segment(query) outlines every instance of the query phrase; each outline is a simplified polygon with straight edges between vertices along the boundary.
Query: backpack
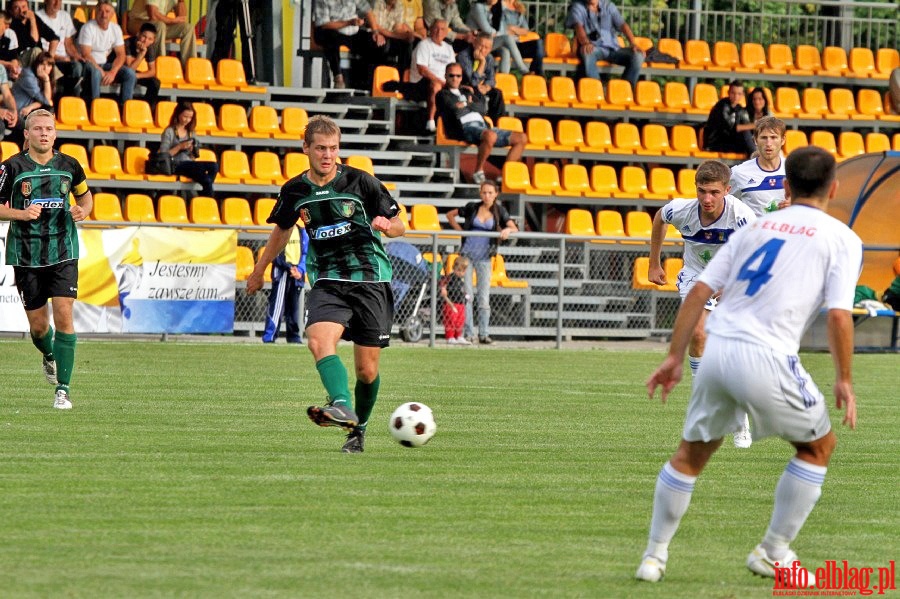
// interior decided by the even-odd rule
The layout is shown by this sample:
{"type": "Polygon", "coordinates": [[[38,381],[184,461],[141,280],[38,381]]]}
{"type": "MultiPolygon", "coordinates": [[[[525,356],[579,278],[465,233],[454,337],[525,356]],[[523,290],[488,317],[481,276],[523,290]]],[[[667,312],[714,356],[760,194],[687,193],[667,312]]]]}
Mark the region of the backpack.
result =
{"type": "Polygon", "coordinates": [[[671,64],[675,65],[679,64],[679,60],[675,57],[669,54],[659,51],[655,46],[648,49],[644,62],[651,63],[671,64]]]}

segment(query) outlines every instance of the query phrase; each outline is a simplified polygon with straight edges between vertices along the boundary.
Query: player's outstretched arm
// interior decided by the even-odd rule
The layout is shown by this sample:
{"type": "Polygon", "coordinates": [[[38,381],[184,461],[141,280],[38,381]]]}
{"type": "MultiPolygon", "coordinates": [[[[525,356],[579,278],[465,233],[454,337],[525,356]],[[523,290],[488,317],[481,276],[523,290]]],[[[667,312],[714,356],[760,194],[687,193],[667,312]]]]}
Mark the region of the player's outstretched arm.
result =
{"type": "Polygon", "coordinates": [[[852,386],[852,359],[854,343],[854,331],[851,311],[836,309],[830,309],[827,316],[827,326],[830,351],[833,359],[836,378],[834,388],[836,407],[840,409],[845,409],[843,424],[848,425],[851,429],[855,429],[857,420],[856,407],[856,400],[852,386]]]}

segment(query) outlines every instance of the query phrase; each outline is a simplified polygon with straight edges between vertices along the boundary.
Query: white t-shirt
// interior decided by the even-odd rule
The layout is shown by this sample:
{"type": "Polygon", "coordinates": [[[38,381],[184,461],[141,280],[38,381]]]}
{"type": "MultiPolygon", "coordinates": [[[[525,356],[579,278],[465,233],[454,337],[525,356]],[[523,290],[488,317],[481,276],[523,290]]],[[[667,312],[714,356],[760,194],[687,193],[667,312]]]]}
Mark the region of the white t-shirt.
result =
{"type": "Polygon", "coordinates": [[[110,22],[106,30],[101,29],[95,20],[91,20],[82,26],[77,42],[79,46],[84,45],[90,46],[92,56],[98,65],[102,66],[108,62],[108,57],[111,51],[117,47],[124,46],[124,42],[121,28],[117,24],[110,22]]]}
{"type": "Polygon", "coordinates": [[[7,28],[3,35],[3,37],[10,39],[8,50],[14,50],[18,49],[18,39],[16,34],[11,28],[7,28]]]}
{"type": "Polygon", "coordinates": [[[696,199],[674,199],[662,207],[662,220],[676,227],[684,238],[684,266],[681,272],[688,276],[679,277],[688,279],[702,272],[711,259],[728,240],[733,232],[756,218],[753,212],[739,200],[729,194],[724,197],[725,204],[723,212],[715,222],[705,226],[700,221],[700,202],[696,199]]]}
{"type": "MultiPolygon", "coordinates": [[[[59,38],[59,42],[55,51],[55,55],[59,57],[65,57],[67,54],[65,47],[65,40],[75,35],[76,31],[72,18],[69,13],[63,10],[59,10],[54,18],[49,17],[43,8],[35,12],[39,18],[54,31],[59,38]]],[[[41,44],[45,52],[49,50],[49,42],[41,38],[41,44]]]]}
{"type": "Polygon", "coordinates": [[[778,209],[778,204],[785,199],[784,184],[785,172],[784,159],[782,158],[777,169],[768,172],[759,166],[758,159],[754,158],[732,167],[731,194],[739,198],[759,216],[778,209]]]}
{"type": "Polygon", "coordinates": [[[445,77],[446,66],[455,61],[455,55],[452,46],[443,40],[439,45],[429,38],[426,38],[417,45],[413,54],[410,72],[410,83],[416,83],[422,79],[422,75],[418,72],[417,65],[425,66],[432,73],[443,81],[445,77]]]}
{"type": "Polygon", "coordinates": [[[796,205],[764,216],[735,234],[697,279],[715,289],[723,289],[717,308],[709,315],[706,326],[707,333],[754,342],[788,355],[797,354],[802,336],[821,308],[851,310],[862,263],[862,243],[859,237],[844,224],[820,210],[804,205],[796,205]]]}

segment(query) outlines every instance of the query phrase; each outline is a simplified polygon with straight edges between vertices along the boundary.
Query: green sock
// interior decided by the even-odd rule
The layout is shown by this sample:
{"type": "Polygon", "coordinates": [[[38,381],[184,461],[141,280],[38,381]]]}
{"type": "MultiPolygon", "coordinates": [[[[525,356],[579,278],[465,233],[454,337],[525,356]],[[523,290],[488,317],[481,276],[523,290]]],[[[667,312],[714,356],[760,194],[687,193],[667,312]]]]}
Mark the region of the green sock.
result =
{"type": "Polygon", "coordinates": [[[32,342],[37,349],[46,357],[51,360],[53,359],[53,348],[54,330],[52,326],[50,326],[47,333],[42,337],[39,338],[34,336],[31,337],[32,342]]]}
{"type": "Polygon", "coordinates": [[[368,420],[376,402],[380,384],[380,375],[377,375],[371,383],[367,384],[357,380],[355,388],[355,392],[356,410],[359,421],[359,428],[365,430],[368,420]]]}
{"type": "Polygon", "coordinates": [[[325,388],[329,396],[332,403],[339,405],[344,405],[352,408],[349,389],[348,374],[345,367],[337,355],[331,355],[323,358],[316,363],[316,367],[325,388]]]}
{"type": "Polygon", "coordinates": [[[56,358],[57,366],[57,378],[59,387],[67,390],[70,383],[74,366],[75,349],[77,337],[76,334],[69,334],[56,331],[53,352],[56,358]]]}

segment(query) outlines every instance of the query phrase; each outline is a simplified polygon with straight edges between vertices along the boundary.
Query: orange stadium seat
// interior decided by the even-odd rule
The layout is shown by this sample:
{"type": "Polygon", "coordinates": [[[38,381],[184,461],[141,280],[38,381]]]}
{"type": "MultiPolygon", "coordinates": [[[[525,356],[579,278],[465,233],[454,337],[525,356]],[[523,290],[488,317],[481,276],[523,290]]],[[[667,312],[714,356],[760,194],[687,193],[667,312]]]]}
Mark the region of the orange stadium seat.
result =
{"type": "Polygon", "coordinates": [[[203,196],[195,196],[190,200],[189,213],[190,223],[197,224],[218,225],[222,224],[218,204],[214,198],[203,196]]]}
{"type": "Polygon", "coordinates": [[[159,100],[156,104],[155,109],[155,121],[157,126],[161,131],[169,126],[172,117],[176,106],[176,101],[159,100]]]}
{"type": "Polygon", "coordinates": [[[547,85],[547,81],[543,76],[530,74],[525,74],[522,79],[521,84],[520,98],[517,104],[524,105],[542,105],[554,107],[564,108],[568,106],[568,102],[557,102],[551,99],[547,85]]]}
{"type": "Polygon", "coordinates": [[[610,105],[618,107],[622,107],[629,110],[644,111],[649,111],[650,108],[638,106],[634,98],[631,84],[627,80],[619,79],[611,79],[607,84],[607,99],[610,105]]]}
{"type": "Polygon", "coordinates": [[[134,99],[125,101],[122,117],[125,125],[131,129],[136,131],[154,134],[161,134],[162,128],[158,127],[154,120],[152,109],[149,103],[141,99],[134,99]]]}
{"type": "Polygon", "coordinates": [[[131,175],[124,172],[121,157],[118,150],[115,146],[95,145],[92,150],[91,155],[91,160],[92,170],[97,174],[98,178],[124,180],[143,180],[143,175],[131,175]]]}
{"type": "Polygon", "coordinates": [[[839,134],[838,141],[838,156],[843,160],[866,153],[865,142],[862,134],[855,131],[844,131],[839,134]]]}
{"type": "Polygon", "coordinates": [[[531,184],[530,175],[526,164],[515,161],[505,161],[502,170],[502,189],[503,193],[509,193],[524,194],[533,189],[531,184]]]}
{"type": "Polygon", "coordinates": [[[640,211],[629,211],[625,217],[625,230],[628,237],[643,238],[650,239],[652,232],[652,219],[648,213],[640,211]]]}
{"type": "Polygon", "coordinates": [[[859,116],[852,91],[847,88],[833,88],[828,93],[828,100],[829,112],[825,118],[836,120],[846,120],[859,116]]]}
{"type": "Polygon", "coordinates": [[[785,155],[791,154],[790,152],[799,147],[804,147],[809,145],[806,133],[801,130],[786,130],[785,137],[784,151],[785,155]]]}
{"type": "Polygon", "coordinates": [[[699,83],[694,86],[692,97],[692,107],[688,112],[692,114],[701,114],[708,115],[712,108],[719,100],[719,95],[714,84],[699,83]]]}
{"type": "Polygon", "coordinates": [[[372,97],[392,97],[398,99],[402,99],[402,95],[396,91],[390,92],[382,90],[382,86],[389,81],[400,82],[400,75],[398,69],[392,66],[380,65],[375,68],[373,79],[372,91],[371,93],[372,97]]]}
{"type": "Polygon", "coordinates": [[[638,127],[633,123],[618,122],[614,127],[613,132],[613,146],[610,150],[610,153],[621,154],[634,154],[642,149],[638,127]]]}
{"type": "Polygon", "coordinates": [[[122,123],[118,101],[107,98],[95,98],[91,104],[91,126],[87,126],[81,127],[87,131],[109,131],[136,132],[133,130],[127,130],[122,123]]]}
{"type": "Polygon", "coordinates": [[[162,88],[173,88],[198,90],[203,89],[203,85],[195,85],[188,83],[185,79],[181,61],[177,58],[173,56],[160,56],[156,58],[157,77],[162,88]]]}
{"type": "Polygon", "coordinates": [[[254,180],[265,181],[267,184],[282,185],[288,180],[283,175],[281,162],[279,156],[275,152],[265,151],[256,151],[251,160],[251,170],[254,180]]]}
{"type": "Polygon", "coordinates": [[[166,194],[160,196],[157,200],[157,218],[159,222],[175,224],[186,224],[189,222],[185,200],[180,196],[166,194]]]}
{"type": "Polygon", "coordinates": [[[859,114],[854,116],[855,119],[877,119],[884,115],[884,111],[881,94],[878,90],[864,88],[859,90],[856,104],[859,114]]]}
{"type": "Polygon", "coordinates": [[[585,151],[596,152],[607,152],[612,146],[611,132],[607,123],[600,121],[589,121],[586,125],[584,130],[585,144],[585,151]]]}
{"type": "MultiPolygon", "coordinates": [[[[712,62],[709,44],[704,40],[687,40],[684,45],[684,60],[688,67],[698,69],[708,69],[712,70],[712,62]]],[[[718,71],[723,69],[714,69],[718,71]]]]}
{"type": "Polygon", "coordinates": [[[526,126],[526,132],[528,139],[526,146],[527,149],[546,149],[556,144],[555,141],[553,127],[550,121],[543,118],[533,117],[528,119],[526,126]]]}
{"type": "Polygon", "coordinates": [[[606,209],[598,211],[595,218],[595,230],[598,235],[609,237],[625,237],[624,226],[623,220],[621,215],[618,211],[606,209]]]}
{"type": "Polygon", "coordinates": [[[868,153],[875,153],[889,151],[891,150],[890,139],[887,134],[878,132],[871,132],[866,135],[865,141],[866,151],[868,153]]]}
{"type": "Polygon", "coordinates": [[[275,136],[280,138],[297,139],[302,139],[308,122],[308,114],[305,109],[297,107],[285,107],[281,113],[281,126],[282,134],[275,136]]]}
{"type": "Polygon", "coordinates": [[[779,74],[786,74],[790,72],[797,75],[812,75],[812,71],[806,72],[795,70],[793,54],[791,47],[785,44],[769,44],[767,51],[767,63],[768,67],[763,71],[764,73],[779,74]]]}
{"type": "Polygon", "coordinates": [[[584,106],[590,108],[603,108],[616,109],[613,107],[609,106],[603,89],[602,84],[599,80],[585,77],[579,80],[577,85],[579,102],[584,106]]]}
{"type": "Polygon", "coordinates": [[[690,95],[687,86],[681,82],[674,82],[670,81],[665,84],[663,93],[664,105],[664,110],[668,112],[684,113],[690,111],[691,105],[690,95]]]}
{"type": "Polygon", "coordinates": [[[585,145],[581,124],[578,121],[569,119],[562,119],[557,123],[556,132],[556,149],[568,151],[574,151],[579,149],[585,145]]]}
{"type": "Polygon", "coordinates": [[[594,108],[596,105],[586,104],[582,104],[578,99],[574,80],[568,77],[562,76],[553,76],[550,81],[549,96],[555,105],[562,105],[571,106],[575,108],[594,108]]]}
{"type": "Polygon", "coordinates": [[[564,223],[564,232],[569,235],[574,235],[584,237],[591,237],[596,236],[594,224],[594,218],[589,210],[577,208],[572,208],[567,211],[564,223]]]}
{"type": "MultiPolygon", "coordinates": [[[[95,178],[99,178],[92,168],[91,168],[87,152],[85,147],[79,144],[69,143],[60,144],[59,151],[77,160],[85,172],[88,179],[95,178]]],[[[101,177],[105,179],[109,177],[101,177]]]]}
{"type": "Polygon", "coordinates": [[[214,107],[210,104],[203,102],[192,102],[195,114],[195,133],[199,135],[206,135],[213,134],[218,131],[217,117],[214,107]]]}
{"type": "Polygon", "coordinates": [[[224,199],[221,209],[222,222],[227,225],[246,227],[252,227],[254,224],[249,203],[247,199],[242,197],[228,197],[224,199]]]}
{"type": "Polygon", "coordinates": [[[615,170],[612,166],[608,165],[599,164],[593,166],[591,170],[591,187],[596,197],[618,197],[622,193],[615,170]]]}
{"type": "Polygon", "coordinates": [[[270,226],[266,221],[270,215],[277,201],[275,198],[259,198],[254,202],[253,209],[253,219],[255,224],[262,226],[270,226]]]}
{"type": "Polygon", "coordinates": [[[665,110],[665,106],[663,102],[662,93],[659,85],[656,81],[648,80],[638,81],[636,88],[635,99],[638,106],[653,111],[665,110]]]}
{"type": "Polygon", "coordinates": [[[697,198],[696,180],[696,169],[684,168],[678,171],[678,187],[680,198],[697,198]]]}
{"type": "Polygon", "coordinates": [[[679,60],[679,65],[663,64],[654,64],[654,67],[661,68],[685,68],[685,59],[683,49],[681,44],[678,40],[670,38],[660,38],[657,44],[657,49],[661,52],[671,55],[679,60]]]}
{"type": "Polygon", "coordinates": [[[558,170],[555,164],[551,163],[537,162],[533,165],[531,178],[533,189],[525,192],[531,195],[550,195],[555,193],[561,189],[561,184],[558,170]]]}
{"type": "Polygon", "coordinates": [[[821,130],[816,130],[811,133],[810,138],[810,145],[816,146],[824,149],[834,156],[837,156],[837,149],[834,135],[831,131],[821,130]]]}
{"type": "Polygon", "coordinates": [[[127,221],[140,223],[143,222],[153,223],[158,222],[154,210],[153,200],[149,195],[136,193],[126,195],[125,202],[125,216],[127,221]]]}
{"type": "Polygon", "coordinates": [[[548,32],[545,38],[545,62],[558,64],[563,63],[577,64],[578,58],[573,54],[571,42],[565,34],[553,32],[548,32]]]}
{"type": "Polygon", "coordinates": [[[646,174],[643,167],[635,166],[626,166],[621,169],[619,186],[621,190],[620,196],[631,198],[644,198],[649,192],[647,184],[646,174]]]}
{"type": "Polygon", "coordinates": [[[220,59],[216,66],[216,79],[220,87],[233,88],[240,92],[249,93],[265,93],[266,88],[262,86],[250,85],[247,80],[243,64],[240,60],[230,59],[220,59]]]}
{"type": "Polygon", "coordinates": [[[791,70],[792,74],[803,75],[807,75],[816,74],[822,70],[821,54],[815,46],[801,44],[797,46],[795,54],[794,66],[791,70]]]}
{"type": "Polygon", "coordinates": [[[235,264],[236,268],[235,278],[237,282],[245,281],[248,279],[255,265],[253,253],[249,247],[237,245],[236,250],[236,260],[235,264]]]}
{"type": "Polygon", "coordinates": [[[90,126],[90,120],[88,114],[87,107],[83,99],[77,97],[65,96],[60,99],[57,114],[56,128],[60,130],[73,130],[81,128],[85,126],[90,126]]]}
{"type": "Polygon", "coordinates": [[[802,99],[803,113],[800,114],[801,118],[826,118],[830,112],[827,101],[827,97],[823,89],[815,88],[807,88],[803,90],[802,99]]]}
{"type": "Polygon", "coordinates": [[[591,188],[587,168],[582,164],[567,164],[563,167],[562,176],[562,189],[558,191],[556,195],[576,197],[580,196],[593,197],[597,197],[591,188]]]}
{"type": "Polygon", "coordinates": [[[514,104],[518,102],[520,98],[518,82],[515,76],[511,74],[497,73],[495,77],[495,87],[502,91],[505,102],[510,104],[514,104]]]}
{"type": "Polygon", "coordinates": [[[263,105],[251,106],[249,117],[249,126],[251,131],[261,137],[274,137],[280,133],[280,128],[278,114],[274,107],[263,105]]]}
{"type": "Polygon", "coordinates": [[[861,78],[873,77],[876,73],[875,56],[871,49],[867,48],[855,47],[851,49],[849,56],[849,67],[851,76],[861,78]]]}
{"type": "Polygon", "coordinates": [[[676,152],[670,147],[668,130],[663,125],[656,123],[649,123],[644,125],[641,131],[641,146],[643,147],[636,152],[640,155],[658,156],[661,155],[676,155],[680,154],[685,156],[689,155],[676,152]]]}
{"type": "Polygon", "coordinates": [[[149,156],[149,149],[138,146],[128,146],[126,149],[123,164],[123,169],[126,174],[135,175],[143,179],[145,174],[145,170],[146,162],[149,156]]]}
{"type": "Polygon", "coordinates": [[[900,51],[896,48],[880,48],[876,54],[876,71],[873,77],[880,79],[888,79],[893,70],[900,67],[900,51]]]}
{"type": "Polygon", "coordinates": [[[848,64],[847,52],[842,47],[830,46],[826,46],[822,53],[822,68],[819,74],[825,76],[843,76],[848,74],[850,70],[848,64]]]}
{"type": "Polygon", "coordinates": [[[202,57],[192,57],[187,60],[184,76],[187,83],[200,89],[204,89],[224,91],[234,91],[236,87],[219,85],[216,79],[212,64],[210,60],[202,57]]]}
{"type": "Polygon", "coordinates": [[[289,152],[285,154],[284,163],[284,174],[285,178],[290,179],[299,175],[303,172],[309,169],[309,158],[305,153],[299,152],[289,152]]]}
{"type": "Polygon", "coordinates": [[[15,142],[4,140],[0,142],[0,161],[4,161],[8,159],[14,155],[20,153],[20,148],[15,142]]]}
{"type": "Polygon", "coordinates": [[[740,69],[744,72],[764,72],[768,67],[765,50],[761,43],[745,42],[741,44],[739,56],[740,56],[740,69]]]}
{"type": "Polygon", "coordinates": [[[502,129],[517,132],[524,133],[524,127],[521,120],[517,117],[505,116],[501,116],[498,120],[496,127],[502,129]]]}
{"type": "Polygon", "coordinates": [[[663,197],[669,199],[677,197],[678,193],[674,174],[671,169],[662,167],[653,167],[650,171],[650,175],[648,185],[649,191],[656,196],[663,197]]]}
{"type": "Polygon", "coordinates": [[[217,130],[211,132],[213,136],[224,137],[234,137],[265,138],[269,136],[251,131],[245,107],[239,104],[227,103],[222,105],[219,109],[217,130]]]}
{"type": "Polygon", "coordinates": [[[757,69],[746,70],[741,63],[740,56],[737,45],[733,42],[729,41],[717,41],[713,46],[711,70],[717,70],[743,72],[753,72],[757,69]]]}
{"type": "Polygon", "coordinates": [[[799,92],[796,88],[790,87],[777,87],[775,94],[774,113],[788,118],[796,117],[803,112],[799,92]]]}
{"type": "Polygon", "coordinates": [[[125,220],[122,212],[121,203],[117,195],[113,193],[98,192],[93,195],[93,207],[91,213],[91,219],[95,221],[107,221],[122,222],[125,220]]]}

